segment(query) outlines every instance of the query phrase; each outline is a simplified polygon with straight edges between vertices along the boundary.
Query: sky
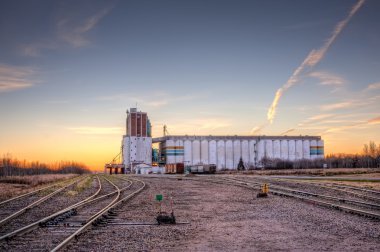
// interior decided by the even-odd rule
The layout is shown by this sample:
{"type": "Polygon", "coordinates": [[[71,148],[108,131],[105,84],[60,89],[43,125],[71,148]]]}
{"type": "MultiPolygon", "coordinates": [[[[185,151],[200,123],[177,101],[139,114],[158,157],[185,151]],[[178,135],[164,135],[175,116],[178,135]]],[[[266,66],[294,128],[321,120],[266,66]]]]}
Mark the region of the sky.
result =
{"type": "Polygon", "coordinates": [[[83,162],[93,169],[103,170],[103,165],[119,153],[125,128],[126,110],[131,107],[147,112],[153,127],[153,137],[161,136],[163,124],[167,125],[170,134],[211,135],[319,135],[325,140],[325,153],[360,153],[364,144],[372,140],[380,144],[380,4],[378,0],[282,0],[171,0],[99,1],[1,0],[0,8],[0,155],[11,154],[14,158],[47,162],[66,160],[83,162]]]}

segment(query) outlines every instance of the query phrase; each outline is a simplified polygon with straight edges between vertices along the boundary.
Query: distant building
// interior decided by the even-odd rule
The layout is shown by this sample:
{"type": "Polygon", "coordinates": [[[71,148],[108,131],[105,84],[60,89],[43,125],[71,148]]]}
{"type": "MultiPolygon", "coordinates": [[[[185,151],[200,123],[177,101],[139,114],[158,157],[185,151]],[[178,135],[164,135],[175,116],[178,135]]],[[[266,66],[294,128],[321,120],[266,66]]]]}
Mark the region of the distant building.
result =
{"type": "Polygon", "coordinates": [[[166,164],[177,163],[183,163],[186,165],[211,164],[215,164],[218,170],[225,169],[236,169],[241,158],[246,168],[255,168],[264,167],[264,159],[269,159],[288,160],[292,161],[304,159],[311,160],[311,159],[324,158],[324,143],[320,136],[210,136],[190,136],[184,135],[180,136],[170,135],[162,137],[153,138],[153,143],[159,143],[161,156],[166,164]]]}
{"type": "Polygon", "coordinates": [[[152,165],[152,146],[151,129],[151,125],[148,117],[146,112],[137,111],[137,108],[131,108],[130,111],[127,111],[126,128],[126,135],[123,136],[122,143],[123,164],[125,165],[126,170],[134,171],[134,166],[141,164],[152,165]]]}
{"type": "Polygon", "coordinates": [[[167,135],[152,139],[151,134],[151,125],[146,112],[137,111],[136,107],[127,111],[126,130],[126,135],[123,136],[122,145],[122,162],[125,169],[123,172],[130,171],[134,172],[137,165],[143,164],[151,166],[153,158],[157,159],[157,154],[159,160],[154,162],[162,165],[180,163],[186,165],[216,164],[218,170],[225,169],[236,169],[241,158],[245,168],[259,168],[265,166],[266,160],[288,160],[292,161],[305,159],[310,160],[320,158],[324,158],[324,143],[320,136],[209,136],[167,135]],[[152,156],[152,143],[159,143],[159,148],[158,153],[152,156]]]}

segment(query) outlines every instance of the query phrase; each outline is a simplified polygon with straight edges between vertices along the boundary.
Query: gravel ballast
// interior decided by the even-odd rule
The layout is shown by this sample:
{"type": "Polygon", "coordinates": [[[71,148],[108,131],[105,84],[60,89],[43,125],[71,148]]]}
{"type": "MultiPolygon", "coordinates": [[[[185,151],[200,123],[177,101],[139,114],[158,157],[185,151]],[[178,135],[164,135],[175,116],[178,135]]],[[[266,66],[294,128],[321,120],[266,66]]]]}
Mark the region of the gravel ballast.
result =
{"type": "Polygon", "coordinates": [[[162,178],[142,178],[147,184],[147,189],[117,210],[118,214],[113,222],[117,224],[124,223],[155,223],[157,209],[157,203],[154,198],[156,194],[164,194],[163,209],[170,211],[169,196],[173,197],[175,214],[178,222],[189,222],[189,224],[167,225],[109,225],[88,230],[66,248],[66,250],[89,251],[237,251],[271,251],[275,250],[296,251],[378,251],[380,247],[380,222],[370,219],[303,202],[296,199],[279,197],[271,195],[267,198],[256,198],[257,191],[230,185],[217,184],[194,180],[185,180],[162,178]]]}

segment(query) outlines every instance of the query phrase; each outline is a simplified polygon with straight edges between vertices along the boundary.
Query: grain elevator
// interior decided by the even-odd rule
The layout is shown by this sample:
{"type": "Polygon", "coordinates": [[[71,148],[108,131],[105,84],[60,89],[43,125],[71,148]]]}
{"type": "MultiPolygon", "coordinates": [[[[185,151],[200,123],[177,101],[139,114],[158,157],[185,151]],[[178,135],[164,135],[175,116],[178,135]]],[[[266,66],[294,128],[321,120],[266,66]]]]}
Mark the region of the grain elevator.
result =
{"type": "Polygon", "coordinates": [[[216,165],[217,170],[228,169],[236,169],[241,159],[246,168],[260,168],[265,166],[265,160],[287,160],[291,161],[320,159],[324,157],[324,143],[320,136],[213,136],[165,135],[161,137],[152,138],[151,131],[151,125],[147,113],[139,111],[135,108],[131,108],[127,113],[126,126],[126,133],[123,137],[122,142],[122,163],[125,168],[124,173],[128,170],[134,172],[136,167],[140,165],[152,166],[152,160],[157,159],[157,153],[152,151],[152,144],[158,144],[161,164],[167,164],[200,165],[216,165]]]}

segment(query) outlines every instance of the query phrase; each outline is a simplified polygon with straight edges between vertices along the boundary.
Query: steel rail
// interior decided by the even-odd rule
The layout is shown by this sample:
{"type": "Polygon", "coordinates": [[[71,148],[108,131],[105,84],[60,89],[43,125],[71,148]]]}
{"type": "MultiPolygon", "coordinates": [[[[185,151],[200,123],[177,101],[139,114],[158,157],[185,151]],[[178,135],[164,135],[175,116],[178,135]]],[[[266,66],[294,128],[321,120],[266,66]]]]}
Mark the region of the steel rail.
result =
{"type": "Polygon", "coordinates": [[[0,221],[0,226],[4,225],[4,224],[27,211],[28,210],[38,205],[39,205],[52,197],[62,191],[66,189],[70,186],[86,178],[80,178],[67,185],[60,188],[36,201],[35,201],[27,206],[19,210],[5,218],[0,221]]]}
{"type": "MultiPolygon", "coordinates": [[[[86,205],[93,202],[98,201],[103,198],[108,197],[118,192],[119,191],[115,190],[105,195],[103,195],[93,199],[91,199],[88,201],[82,201],[75,204],[66,208],[67,209],[61,210],[65,212],[72,210],[73,208],[77,209],[86,205]]],[[[129,188],[132,184],[132,183],[127,186],[120,189],[120,191],[123,191],[129,188]]],[[[55,214],[53,214],[52,218],[58,216],[55,214]]],[[[126,180],[130,182],[132,181],[128,180],[126,180]]],[[[109,179],[103,178],[107,180],[109,179]]],[[[1,237],[0,239],[1,241],[1,237]]]]}
{"type": "Polygon", "coordinates": [[[79,205],[83,203],[88,202],[99,194],[102,188],[102,186],[100,180],[98,176],[96,176],[96,177],[98,181],[98,189],[95,193],[83,200],[74,204],[73,205],[59,211],[41,219],[35,222],[23,227],[4,235],[0,237],[0,240],[9,239],[13,237],[14,236],[23,234],[37,227],[43,223],[48,221],[51,219],[69,211],[73,209],[79,205]]]}
{"type": "MultiPolygon", "coordinates": [[[[340,202],[345,203],[374,208],[380,209],[380,205],[378,204],[369,203],[361,201],[346,199],[341,198],[327,195],[313,193],[289,188],[282,187],[284,186],[271,185],[271,188],[275,189],[289,192],[297,194],[304,195],[321,198],[340,202]]],[[[242,182],[242,180],[240,180],[232,178],[228,178],[229,180],[233,180],[242,182]]],[[[256,182],[250,182],[248,183],[253,184],[260,185],[260,183],[256,182]]]]}
{"type": "MultiPolygon", "coordinates": [[[[376,194],[380,195],[380,191],[357,187],[354,186],[344,185],[333,183],[329,182],[331,183],[326,183],[324,184],[333,187],[348,189],[350,189],[364,192],[376,194]]],[[[266,179],[272,180],[285,181],[289,181],[289,179],[285,178],[272,178],[266,177],[266,179]]],[[[307,183],[321,185],[321,182],[315,182],[309,181],[311,182],[302,181],[302,184],[303,183],[307,183]]],[[[301,182],[301,181],[298,180],[297,182],[301,182]]],[[[351,181],[346,181],[349,182],[351,181]]],[[[375,198],[378,199],[380,198],[375,198]]]]}
{"type": "MultiPolygon", "coordinates": [[[[99,218],[105,213],[121,203],[131,198],[136,195],[144,189],[146,185],[143,181],[135,179],[132,179],[142,183],[143,185],[142,187],[130,194],[126,197],[120,200],[115,202],[115,200],[110,204],[97,213],[84,225],[78,229],[72,234],[59,244],[53,249],[50,251],[53,252],[57,251],[63,248],[81,233],[87,229],[93,222],[99,218]]],[[[120,192],[118,195],[120,196],[120,192]]]]}
{"type": "MultiPolygon", "coordinates": [[[[289,182],[291,183],[312,185],[327,189],[332,190],[338,191],[353,195],[360,198],[365,198],[369,200],[378,201],[379,203],[380,199],[380,198],[356,192],[350,191],[343,189],[340,188],[342,187],[337,187],[336,185],[332,184],[323,184],[314,182],[304,181],[298,181],[292,182],[287,179],[280,179],[274,178],[273,180],[281,182],[289,182]]],[[[359,190],[364,191],[362,190],[367,191],[366,189],[361,190],[360,188],[356,188],[359,190]]]]}
{"type": "MultiPolygon", "coordinates": [[[[342,211],[372,218],[380,220],[380,214],[375,213],[349,207],[340,205],[333,204],[328,202],[314,199],[307,197],[299,196],[301,195],[287,193],[275,190],[270,190],[270,193],[281,196],[291,197],[317,204],[331,208],[337,209],[342,211]]],[[[221,178],[225,181],[220,180],[218,181],[208,179],[204,179],[198,180],[193,178],[181,177],[185,180],[190,180],[199,181],[206,182],[204,181],[220,184],[225,184],[237,186],[250,189],[257,189],[252,185],[258,186],[262,185],[260,183],[243,181],[238,180],[234,179],[229,179],[221,178]]],[[[178,179],[178,177],[162,177],[161,178],[178,179]]],[[[154,178],[160,178],[160,177],[151,177],[154,178]]],[[[208,175],[201,175],[206,177],[208,175]]]]}
{"type": "Polygon", "coordinates": [[[331,184],[335,187],[341,188],[345,188],[350,189],[357,190],[365,192],[373,193],[374,194],[379,194],[380,196],[380,191],[373,190],[362,188],[355,187],[351,186],[345,185],[331,184]]]}
{"type": "Polygon", "coordinates": [[[55,183],[49,186],[44,187],[30,192],[17,196],[14,197],[1,202],[0,201],[0,206],[4,204],[12,201],[15,200],[31,195],[39,192],[50,188],[55,186],[59,186],[59,185],[64,183],[73,179],[74,178],[72,178],[56,183],[55,183]]]}
{"type": "MultiPolygon", "coordinates": [[[[324,201],[314,199],[307,197],[301,196],[296,194],[290,193],[281,192],[282,188],[277,188],[277,190],[270,190],[270,193],[281,196],[291,197],[296,198],[313,203],[316,203],[322,206],[325,206],[340,210],[351,213],[353,213],[373,218],[378,219],[380,219],[380,214],[359,209],[355,209],[355,208],[335,204],[324,201]]],[[[254,189],[254,187],[249,185],[260,185],[260,183],[250,182],[243,181],[234,179],[228,179],[231,181],[240,183],[240,186],[249,188],[254,189]]],[[[298,190],[294,190],[290,189],[288,191],[292,192],[298,190]]]]}

